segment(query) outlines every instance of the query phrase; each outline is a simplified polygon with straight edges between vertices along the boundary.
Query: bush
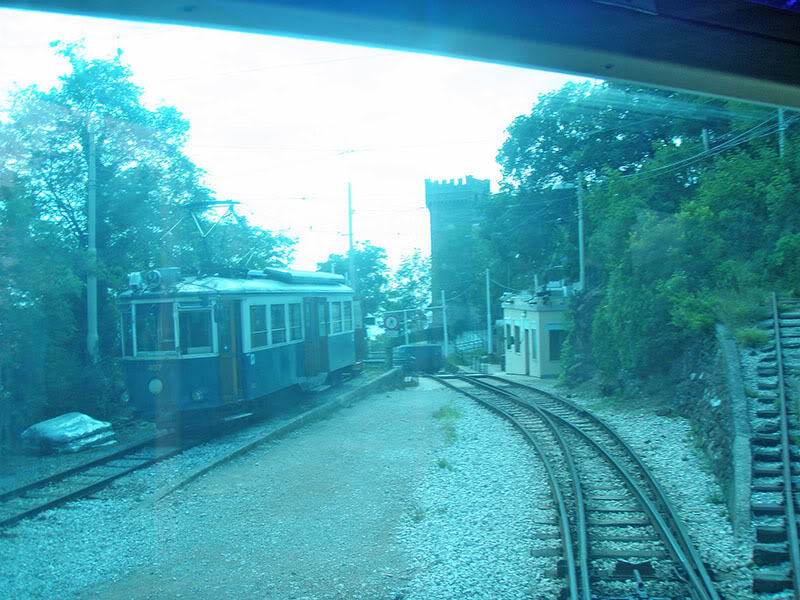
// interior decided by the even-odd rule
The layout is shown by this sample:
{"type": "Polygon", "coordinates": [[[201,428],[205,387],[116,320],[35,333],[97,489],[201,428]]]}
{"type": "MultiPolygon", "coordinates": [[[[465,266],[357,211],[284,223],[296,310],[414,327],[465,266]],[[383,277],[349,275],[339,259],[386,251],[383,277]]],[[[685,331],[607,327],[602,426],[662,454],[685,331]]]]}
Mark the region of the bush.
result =
{"type": "Polygon", "coordinates": [[[730,328],[742,327],[758,320],[769,314],[770,310],[767,300],[768,296],[765,291],[757,288],[753,288],[741,291],[727,290],[718,290],[713,295],[713,303],[717,319],[730,328]]]}
{"type": "Polygon", "coordinates": [[[743,347],[750,348],[754,348],[762,346],[768,343],[770,339],[769,334],[763,330],[755,328],[741,328],[736,331],[736,341],[743,347]]]}

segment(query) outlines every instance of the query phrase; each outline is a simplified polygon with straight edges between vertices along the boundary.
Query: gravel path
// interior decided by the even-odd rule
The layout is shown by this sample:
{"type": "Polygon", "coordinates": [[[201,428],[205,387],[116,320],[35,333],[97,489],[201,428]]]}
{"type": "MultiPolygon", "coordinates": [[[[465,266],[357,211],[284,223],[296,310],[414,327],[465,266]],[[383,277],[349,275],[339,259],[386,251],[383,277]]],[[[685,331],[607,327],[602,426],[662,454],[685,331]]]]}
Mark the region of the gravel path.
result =
{"type": "MultiPolygon", "coordinates": [[[[420,389],[379,394],[211,472],[144,513],[133,492],[136,485],[148,487],[149,482],[131,477],[99,495],[101,500],[83,500],[12,528],[0,541],[0,595],[11,598],[276,598],[375,599],[407,597],[426,598],[496,598],[499,590],[509,590],[508,598],[524,598],[535,582],[529,543],[535,479],[530,452],[509,426],[451,392],[424,381],[420,389]],[[457,407],[462,416],[435,418],[433,413],[444,406],[457,407]],[[519,460],[509,466],[508,456],[519,460]]],[[[159,470],[173,472],[182,456],[159,465],[159,470]]]]}

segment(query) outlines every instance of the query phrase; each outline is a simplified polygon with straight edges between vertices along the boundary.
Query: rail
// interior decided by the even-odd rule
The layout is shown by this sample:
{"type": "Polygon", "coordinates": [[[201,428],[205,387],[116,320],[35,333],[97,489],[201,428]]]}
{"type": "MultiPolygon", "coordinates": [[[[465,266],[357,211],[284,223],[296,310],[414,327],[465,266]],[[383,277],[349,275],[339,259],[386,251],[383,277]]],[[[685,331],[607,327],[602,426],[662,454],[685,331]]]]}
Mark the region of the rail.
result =
{"type": "MultiPolygon", "coordinates": [[[[507,398],[528,410],[541,415],[542,421],[554,430],[561,428],[581,438],[595,450],[616,472],[640,505],[660,537],[668,552],[688,578],[688,584],[695,599],[718,600],[718,596],[710,577],[679,518],[657,481],[630,447],[609,427],[594,415],[566,400],[542,390],[493,376],[486,377],[458,376],[457,378],[507,398]],[[564,416],[552,412],[555,408],[545,408],[486,382],[496,380],[506,386],[518,387],[547,397],[550,401],[577,413],[601,429],[604,435],[610,436],[625,458],[633,462],[636,475],[632,474],[625,465],[600,443],[564,416]],[[645,489],[637,481],[638,476],[644,481],[645,489]]],[[[577,534],[577,553],[579,557],[574,569],[580,576],[580,589],[574,592],[570,586],[570,595],[578,593],[585,599],[593,597],[590,587],[588,537],[586,531],[586,509],[583,505],[583,492],[573,466],[569,466],[576,503],[575,530],[577,534]]],[[[565,444],[562,452],[571,462],[571,453],[565,444]]],[[[567,581],[569,586],[577,584],[571,578],[567,581]]],[[[557,437],[563,445],[563,436],[559,433],[557,437]]],[[[482,404],[489,404],[484,400],[476,397],[482,404]]],[[[450,385],[465,394],[463,389],[450,385]]],[[[500,414],[506,412],[493,407],[500,414]]]]}
{"type": "Polygon", "coordinates": [[[800,600],[800,549],[798,545],[798,532],[795,508],[795,492],[792,479],[789,428],[789,421],[790,417],[785,386],[780,317],[776,295],[773,291],[772,298],[778,383],[778,401],[780,409],[781,452],[785,515],[788,534],[789,550],[794,596],[795,600],[800,600]]]}

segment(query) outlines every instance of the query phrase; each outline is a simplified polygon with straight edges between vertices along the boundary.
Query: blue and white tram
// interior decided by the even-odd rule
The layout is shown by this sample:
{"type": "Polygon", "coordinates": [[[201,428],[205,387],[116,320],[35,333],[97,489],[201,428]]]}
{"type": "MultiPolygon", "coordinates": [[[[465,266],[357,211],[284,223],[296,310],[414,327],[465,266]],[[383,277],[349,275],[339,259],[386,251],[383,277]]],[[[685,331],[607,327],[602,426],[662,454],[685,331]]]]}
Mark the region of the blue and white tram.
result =
{"type": "Polygon", "coordinates": [[[266,269],[231,278],[217,276],[182,278],[179,269],[170,268],[129,275],[130,289],[120,295],[123,368],[130,401],[139,416],[166,423],[192,423],[234,418],[252,411],[271,394],[296,385],[308,390],[353,368],[356,361],[356,331],[363,328],[359,306],[342,276],[328,273],[266,269]]]}

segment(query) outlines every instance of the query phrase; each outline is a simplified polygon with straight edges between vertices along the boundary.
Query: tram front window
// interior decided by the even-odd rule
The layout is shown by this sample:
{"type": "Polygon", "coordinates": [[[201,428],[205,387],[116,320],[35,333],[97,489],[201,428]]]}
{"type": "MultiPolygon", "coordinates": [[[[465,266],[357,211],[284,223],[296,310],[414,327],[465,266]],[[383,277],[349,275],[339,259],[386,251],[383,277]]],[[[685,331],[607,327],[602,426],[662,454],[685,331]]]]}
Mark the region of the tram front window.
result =
{"type": "Polygon", "coordinates": [[[181,354],[204,354],[212,352],[211,311],[210,309],[201,310],[179,311],[180,338],[181,354]]]}
{"type": "Polygon", "coordinates": [[[136,340],[138,353],[170,352],[175,350],[175,338],[173,314],[173,303],[168,303],[137,304],[135,308],[136,318],[136,340]]]}

